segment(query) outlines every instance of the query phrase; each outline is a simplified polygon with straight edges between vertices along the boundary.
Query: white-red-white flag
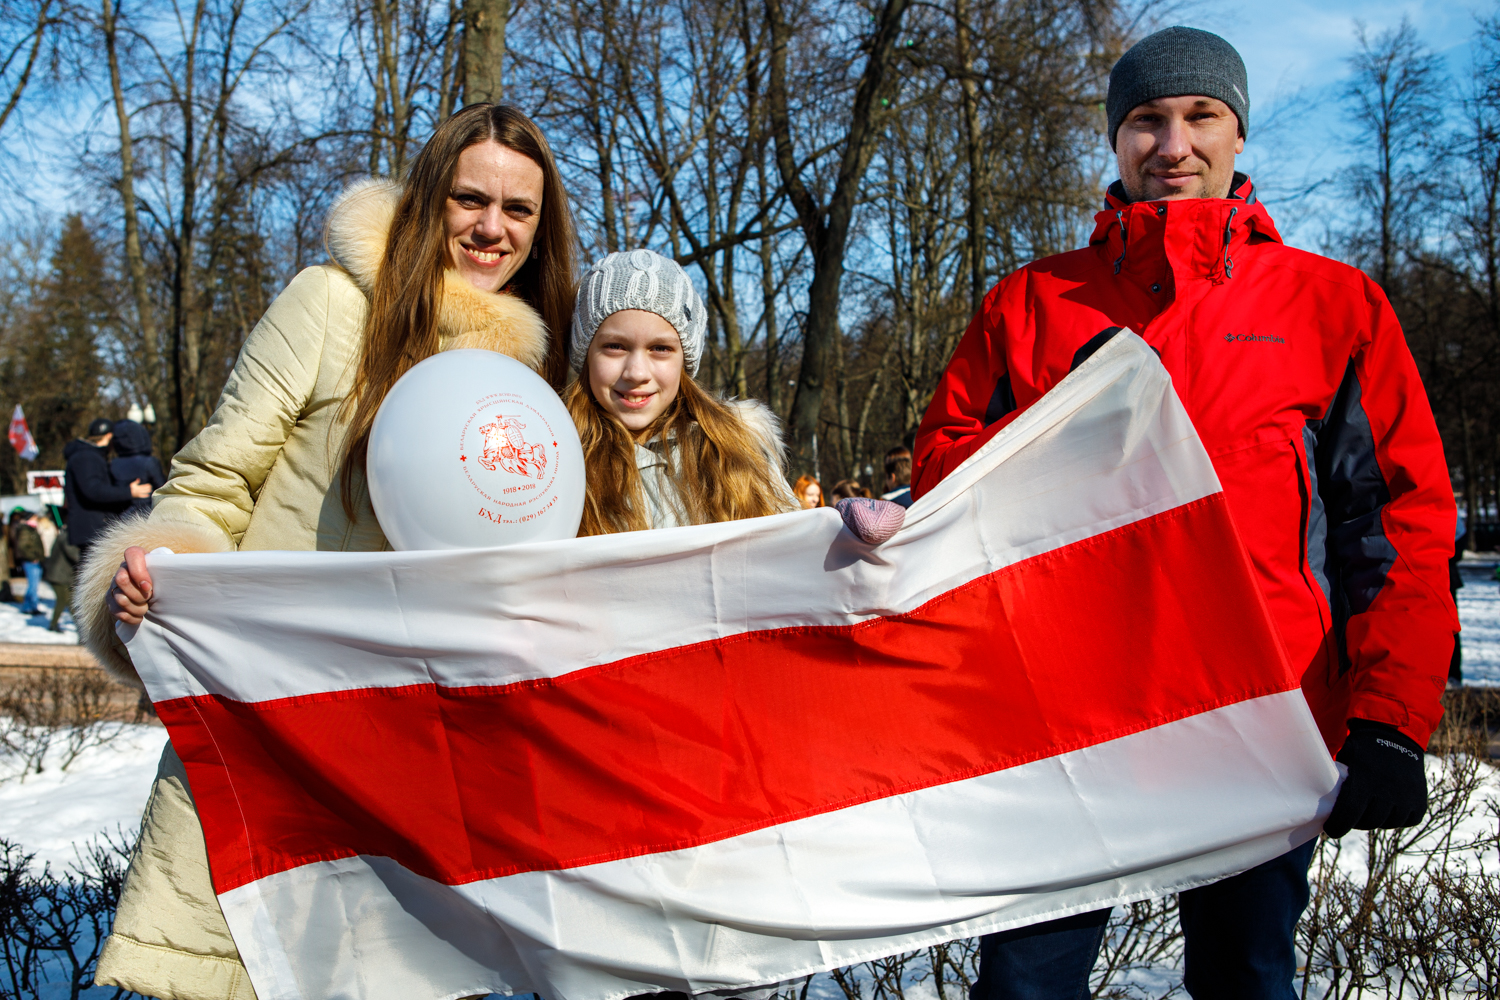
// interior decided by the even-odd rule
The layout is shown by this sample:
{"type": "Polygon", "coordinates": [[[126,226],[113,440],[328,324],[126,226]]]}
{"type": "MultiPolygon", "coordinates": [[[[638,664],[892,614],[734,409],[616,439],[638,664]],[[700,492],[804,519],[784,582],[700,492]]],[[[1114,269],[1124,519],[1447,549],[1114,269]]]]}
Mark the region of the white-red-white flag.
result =
{"type": "Polygon", "coordinates": [[[1265,612],[1212,466],[1156,357],[1138,337],[1118,336],[909,510],[903,530],[876,549],[857,541],[829,508],[745,521],[466,552],[152,554],[157,603],[128,646],[189,775],[220,902],[259,998],[439,998],[537,991],[550,1000],[606,1000],[655,990],[726,991],[1201,884],[1265,861],[1316,835],[1339,780],[1265,612]]]}
{"type": "Polygon", "coordinates": [[[21,404],[17,404],[14,409],[8,431],[9,441],[21,459],[28,461],[34,460],[39,452],[28,426],[21,404]]]}

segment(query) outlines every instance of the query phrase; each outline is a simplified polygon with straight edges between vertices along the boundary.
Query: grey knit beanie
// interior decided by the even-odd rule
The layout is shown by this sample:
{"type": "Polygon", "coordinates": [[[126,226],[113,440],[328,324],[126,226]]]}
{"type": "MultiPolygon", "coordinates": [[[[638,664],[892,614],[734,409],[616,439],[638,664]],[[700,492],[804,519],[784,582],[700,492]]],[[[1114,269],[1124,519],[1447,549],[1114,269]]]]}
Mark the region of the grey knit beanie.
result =
{"type": "Polygon", "coordinates": [[[1216,34],[1184,26],[1175,26],[1156,32],[1137,43],[1120,58],[1111,71],[1106,102],[1110,146],[1115,149],[1117,131],[1130,111],[1142,103],[1164,97],[1198,95],[1219,99],[1228,105],[1238,118],[1240,135],[1248,136],[1249,96],[1246,70],[1240,55],[1232,45],[1216,34]]]}
{"type": "Polygon", "coordinates": [[[706,308],[684,270],[675,262],[648,249],[611,253],[594,264],[583,277],[578,293],[570,344],[570,361],[575,373],[583,370],[588,348],[600,324],[612,314],[629,308],[658,314],[676,329],[682,345],[685,369],[690,376],[696,374],[703,349],[707,324],[706,308]]]}

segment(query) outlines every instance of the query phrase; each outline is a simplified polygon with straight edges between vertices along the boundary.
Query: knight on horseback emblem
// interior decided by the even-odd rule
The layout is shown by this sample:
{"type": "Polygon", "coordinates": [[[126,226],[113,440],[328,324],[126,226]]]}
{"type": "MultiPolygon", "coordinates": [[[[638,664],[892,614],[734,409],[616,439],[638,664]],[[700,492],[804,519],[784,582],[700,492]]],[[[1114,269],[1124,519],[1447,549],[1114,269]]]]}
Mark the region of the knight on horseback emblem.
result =
{"type": "Polygon", "coordinates": [[[540,480],[544,474],[548,462],[544,444],[527,444],[521,432],[527,426],[517,416],[497,415],[493,422],[482,425],[479,429],[483,442],[483,452],[479,459],[480,465],[493,472],[498,465],[506,471],[523,476],[540,480]]]}

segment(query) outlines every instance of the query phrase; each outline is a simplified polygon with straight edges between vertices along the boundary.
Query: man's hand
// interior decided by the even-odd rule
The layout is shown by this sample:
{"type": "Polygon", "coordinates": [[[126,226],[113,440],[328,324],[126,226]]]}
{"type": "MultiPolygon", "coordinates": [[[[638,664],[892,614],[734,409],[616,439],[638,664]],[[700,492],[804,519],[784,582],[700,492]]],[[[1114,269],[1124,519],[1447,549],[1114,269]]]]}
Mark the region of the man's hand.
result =
{"type": "Polygon", "coordinates": [[[1361,719],[1349,720],[1349,735],[1336,759],[1348,767],[1348,774],[1324,828],[1324,834],[1337,840],[1352,829],[1364,830],[1409,827],[1419,822],[1427,809],[1427,790],[1422,747],[1392,726],[1361,719]]]}
{"type": "Polygon", "coordinates": [[[149,483],[145,483],[136,478],[129,486],[133,498],[141,499],[150,497],[155,489],[149,483]]]}
{"type": "Polygon", "coordinates": [[[139,546],[131,546],[125,550],[125,558],[115,576],[113,585],[107,595],[107,604],[110,611],[119,621],[132,625],[139,625],[144,618],[153,590],[153,584],[145,562],[146,554],[139,546]]]}

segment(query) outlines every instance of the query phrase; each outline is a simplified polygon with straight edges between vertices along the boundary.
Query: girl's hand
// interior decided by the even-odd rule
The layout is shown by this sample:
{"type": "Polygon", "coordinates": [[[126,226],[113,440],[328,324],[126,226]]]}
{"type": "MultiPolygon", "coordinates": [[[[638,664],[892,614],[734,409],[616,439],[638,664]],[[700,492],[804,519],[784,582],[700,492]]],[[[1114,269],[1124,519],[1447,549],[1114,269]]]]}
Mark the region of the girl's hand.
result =
{"type": "Polygon", "coordinates": [[[125,552],[125,558],[115,576],[113,585],[108,593],[107,602],[109,609],[116,619],[129,625],[139,625],[143,619],[153,592],[153,584],[145,562],[146,553],[139,546],[130,546],[125,552]]]}

